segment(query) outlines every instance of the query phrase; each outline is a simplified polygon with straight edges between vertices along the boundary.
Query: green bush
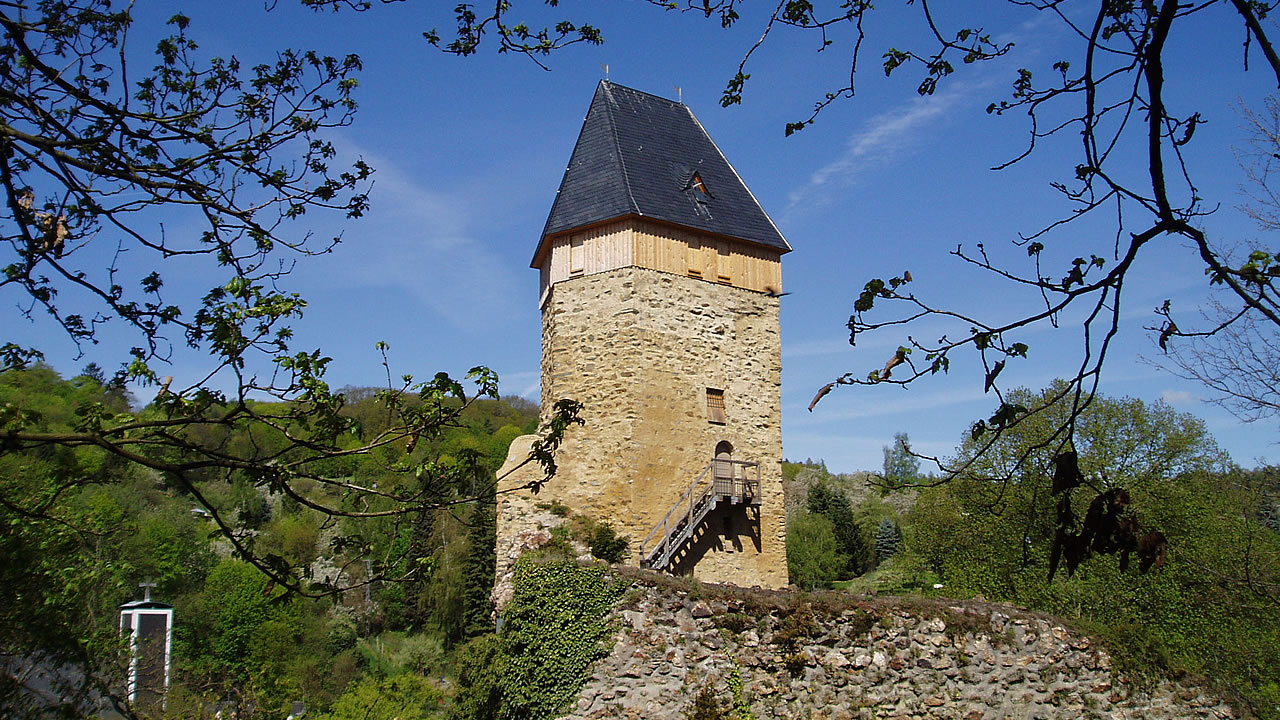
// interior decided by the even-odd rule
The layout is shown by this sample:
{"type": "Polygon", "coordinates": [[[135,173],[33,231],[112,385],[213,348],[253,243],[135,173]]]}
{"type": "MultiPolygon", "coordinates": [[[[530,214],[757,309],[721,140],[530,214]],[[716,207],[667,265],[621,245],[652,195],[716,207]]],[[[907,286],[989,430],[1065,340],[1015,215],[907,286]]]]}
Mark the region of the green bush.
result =
{"type": "Polygon", "coordinates": [[[446,665],[446,652],[443,641],[439,637],[423,633],[406,636],[393,657],[404,671],[421,675],[434,675],[446,665]]]}
{"type": "Polygon", "coordinates": [[[444,710],[446,695],[426,678],[413,674],[401,674],[387,678],[369,676],[357,682],[338,698],[329,712],[319,714],[316,720],[371,720],[378,718],[405,720],[428,720],[445,717],[444,710]]]}
{"type": "Polygon", "coordinates": [[[832,523],[824,516],[801,510],[792,513],[788,521],[787,547],[788,567],[791,582],[807,590],[829,586],[849,564],[848,556],[839,551],[832,523]]]}
{"type": "Polygon", "coordinates": [[[624,536],[618,536],[613,527],[606,522],[597,522],[594,529],[590,535],[588,543],[593,557],[612,564],[620,563],[626,560],[629,553],[629,538],[624,536]]]}
{"type": "Polygon", "coordinates": [[[326,649],[331,654],[337,654],[355,647],[358,637],[357,626],[352,613],[340,607],[331,617],[326,628],[326,649]]]}
{"type": "Polygon", "coordinates": [[[454,671],[459,689],[450,708],[448,716],[449,720],[496,720],[501,709],[502,697],[501,679],[505,663],[501,642],[495,634],[486,634],[473,639],[460,647],[454,657],[454,671]]]}

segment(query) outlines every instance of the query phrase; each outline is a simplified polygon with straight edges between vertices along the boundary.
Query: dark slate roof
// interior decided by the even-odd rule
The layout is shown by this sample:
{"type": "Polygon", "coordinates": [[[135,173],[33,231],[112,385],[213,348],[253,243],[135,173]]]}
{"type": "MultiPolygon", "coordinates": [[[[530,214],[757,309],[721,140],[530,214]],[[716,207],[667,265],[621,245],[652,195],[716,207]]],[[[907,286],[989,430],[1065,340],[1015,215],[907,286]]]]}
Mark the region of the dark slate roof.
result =
{"type": "Polygon", "coordinates": [[[787,253],[791,247],[688,107],[682,104],[606,81],[599,83],[543,232],[543,238],[580,227],[625,216],[637,215],[748,241],[787,253]],[[702,180],[707,192],[701,194],[693,181],[695,175],[702,180]]]}

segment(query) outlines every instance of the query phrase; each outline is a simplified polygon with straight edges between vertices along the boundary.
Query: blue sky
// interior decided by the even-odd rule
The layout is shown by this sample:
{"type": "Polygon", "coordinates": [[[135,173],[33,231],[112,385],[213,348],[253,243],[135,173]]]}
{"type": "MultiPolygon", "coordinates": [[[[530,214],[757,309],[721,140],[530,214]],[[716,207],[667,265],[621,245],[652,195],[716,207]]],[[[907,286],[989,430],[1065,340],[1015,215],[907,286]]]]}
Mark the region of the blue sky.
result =
{"type": "MultiPolygon", "coordinates": [[[[372,213],[355,223],[311,215],[290,232],[343,233],[337,253],[302,262],[288,283],[311,301],[295,346],[320,349],[334,358],[329,377],[334,386],[379,384],[385,376],[375,342],[390,343],[393,374],[461,373],[481,363],[499,372],[503,392],[537,399],[540,343],[536,272],[528,264],[604,63],[615,82],[668,97],[683,96],[796,250],[784,258],[783,341],[784,452],[789,459],[823,458],[832,470],[876,469],[895,432],[907,432],[920,453],[946,455],[971,422],[992,412],[996,401],[982,393],[980,369],[966,353],[954,359],[952,373],[905,391],[895,387],[840,389],[810,413],[804,410],[816,390],[840,373],[878,368],[906,338],[884,332],[849,347],[844,323],[865,280],[912,271],[915,292],[936,302],[1007,318],[1034,302],[955,262],[948,251],[978,242],[1016,269],[1027,270],[1025,252],[1009,243],[1068,211],[1047,183],[1073,174],[1075,135],[1049,141],[1025,162],[999,174],[989,168],[1020,153],[1027,135],[1024,116],[989,117],[985,106],[1005,96],[1018,66],[1042,67],[1072,53],[1074,38],[1049,19],[995,2],[996,14],[976,20],[1000,39],[1017,43],[1007,61],[962,69],[932,97],[916,96],[917,73],[886,79],[878,64],[883,49],[919,41],[919,8],[889,1],[869,19],[856,98],[832,105],[817,124],[786,139],[784,123],[805,118],[812,103],[847,79],[848,34],[840,30],[831,49],[817,54],[817,36],[780,30],[756,55],[742,106],[720,108],[720,92],[761,29],[748,6],[731,32],[695,16],[667,13],[637,0],[562,3],[561,14],[590,20],[605,32],[603,47],[573,47],[548,59],[550,73],[515,55],[455,58],[428,47],[420,32],[452,24],[441,3],[383,5],[368,13],[311,13],[283,0],[269,13],[259,0],[223,0],[217,3],[138,2],[132,40],[145,49],[153,43],[158,22],[180,9],[194,20],[190,32],[208,55],[238,55],[246,64],[270,60],[276,47],[308,47],[332,54],[358,53],[364,61],[356,123],[333,136],[345,158],[362,157],[376,168],[372,213]]],[[[1259,235],[1237,210],[1241,173],[1230,149],[1244,140],[1238,102],[1258,107],[1274,86],[1258,62],[1244,75],[1238,22],[1222,7],[1195,34],[1177,35],[1169,69],[1171,99],[1206,116],[1189,156],[1202,196],[1221,209],[1203,223],[1213,236],[1241,244],[1259,235]]],[[[1112,394],[1161,399],[1204,418],[1218,440],[1240,464],[1280,460],[1275,422],[1245,425],[1203,400],[1206,392],[1138,360],[1160,354],[1143,325],[1157,324],[1151,310],[1167,298],[1188,311],[1205,301],[1207,285],[1193,252],[1163,239],[1126,293],[1127,326],[1118,340],[1102,388],[1112,394]]],[[[1078,364],[1079,336],[1067,318],[1061,331],[1038,330],[1020,338],[1031,346],[1030,362],[1011,363],[1001,380],[1038,389],[1078,364]]],[[[43,346],[51,363],[69,375],[90,359],[115,368],[123,348],[113,336],[77,360],[72,346],[40,322],[22,329],[43,346]]],[[[178,353],[170,373],[193,382],[207,364],[199,355],[178,353]]],[[[1074,229],[1091,250],[1108,247],[1113,227],[1103,223],[1074,229]]],[[[185,278],[193,295],[207,290],[207,276],[180,268],[170,287],[185,278]]],[[[1072,237],[1050,248],[1073,258],[1072,237]]],[[[944,330],[931,325],[913,330],[922,338],[944,330]]]]}

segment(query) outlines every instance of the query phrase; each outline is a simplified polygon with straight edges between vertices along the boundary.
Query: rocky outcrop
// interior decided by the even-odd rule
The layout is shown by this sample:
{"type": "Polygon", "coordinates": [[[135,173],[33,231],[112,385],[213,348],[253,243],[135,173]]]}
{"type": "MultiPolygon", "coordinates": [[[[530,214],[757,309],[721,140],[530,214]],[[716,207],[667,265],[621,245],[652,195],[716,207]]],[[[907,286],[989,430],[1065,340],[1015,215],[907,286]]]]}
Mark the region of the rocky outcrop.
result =
{"type": "Polygon", "coordinates": [[[612,654],[598,662],[569,719],[632,718],[660,720],[688,717],[696,696],[709,686],[722,708],[737,708],[737,718],[836,720],[871,718],[945,718],[954,720],[1117,718],[1167,719],[1236,717],[1231,707],[1203,689],[1166,680],[1139,689],[1116,674],[1109,652],[1090,639],[1053,620],[1002,605],[754,591],[715,591],[693,584],[652,587],[639,580],[615,612],[618,629],[612,654]]]}

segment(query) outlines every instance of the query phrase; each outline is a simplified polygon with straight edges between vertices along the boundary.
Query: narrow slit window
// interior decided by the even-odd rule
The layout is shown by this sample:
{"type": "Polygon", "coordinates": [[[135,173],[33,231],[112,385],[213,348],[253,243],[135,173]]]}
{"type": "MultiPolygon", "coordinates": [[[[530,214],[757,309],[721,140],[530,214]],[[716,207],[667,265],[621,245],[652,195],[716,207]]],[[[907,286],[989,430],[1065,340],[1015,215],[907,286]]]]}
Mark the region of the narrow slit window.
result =
{"type": "Polygon", "coordinates": [[[726,424],[725,401],[724,392],[722,389],[706,388],[707,413],[708,421],[712,423],[721,424],[726,424]]]}

